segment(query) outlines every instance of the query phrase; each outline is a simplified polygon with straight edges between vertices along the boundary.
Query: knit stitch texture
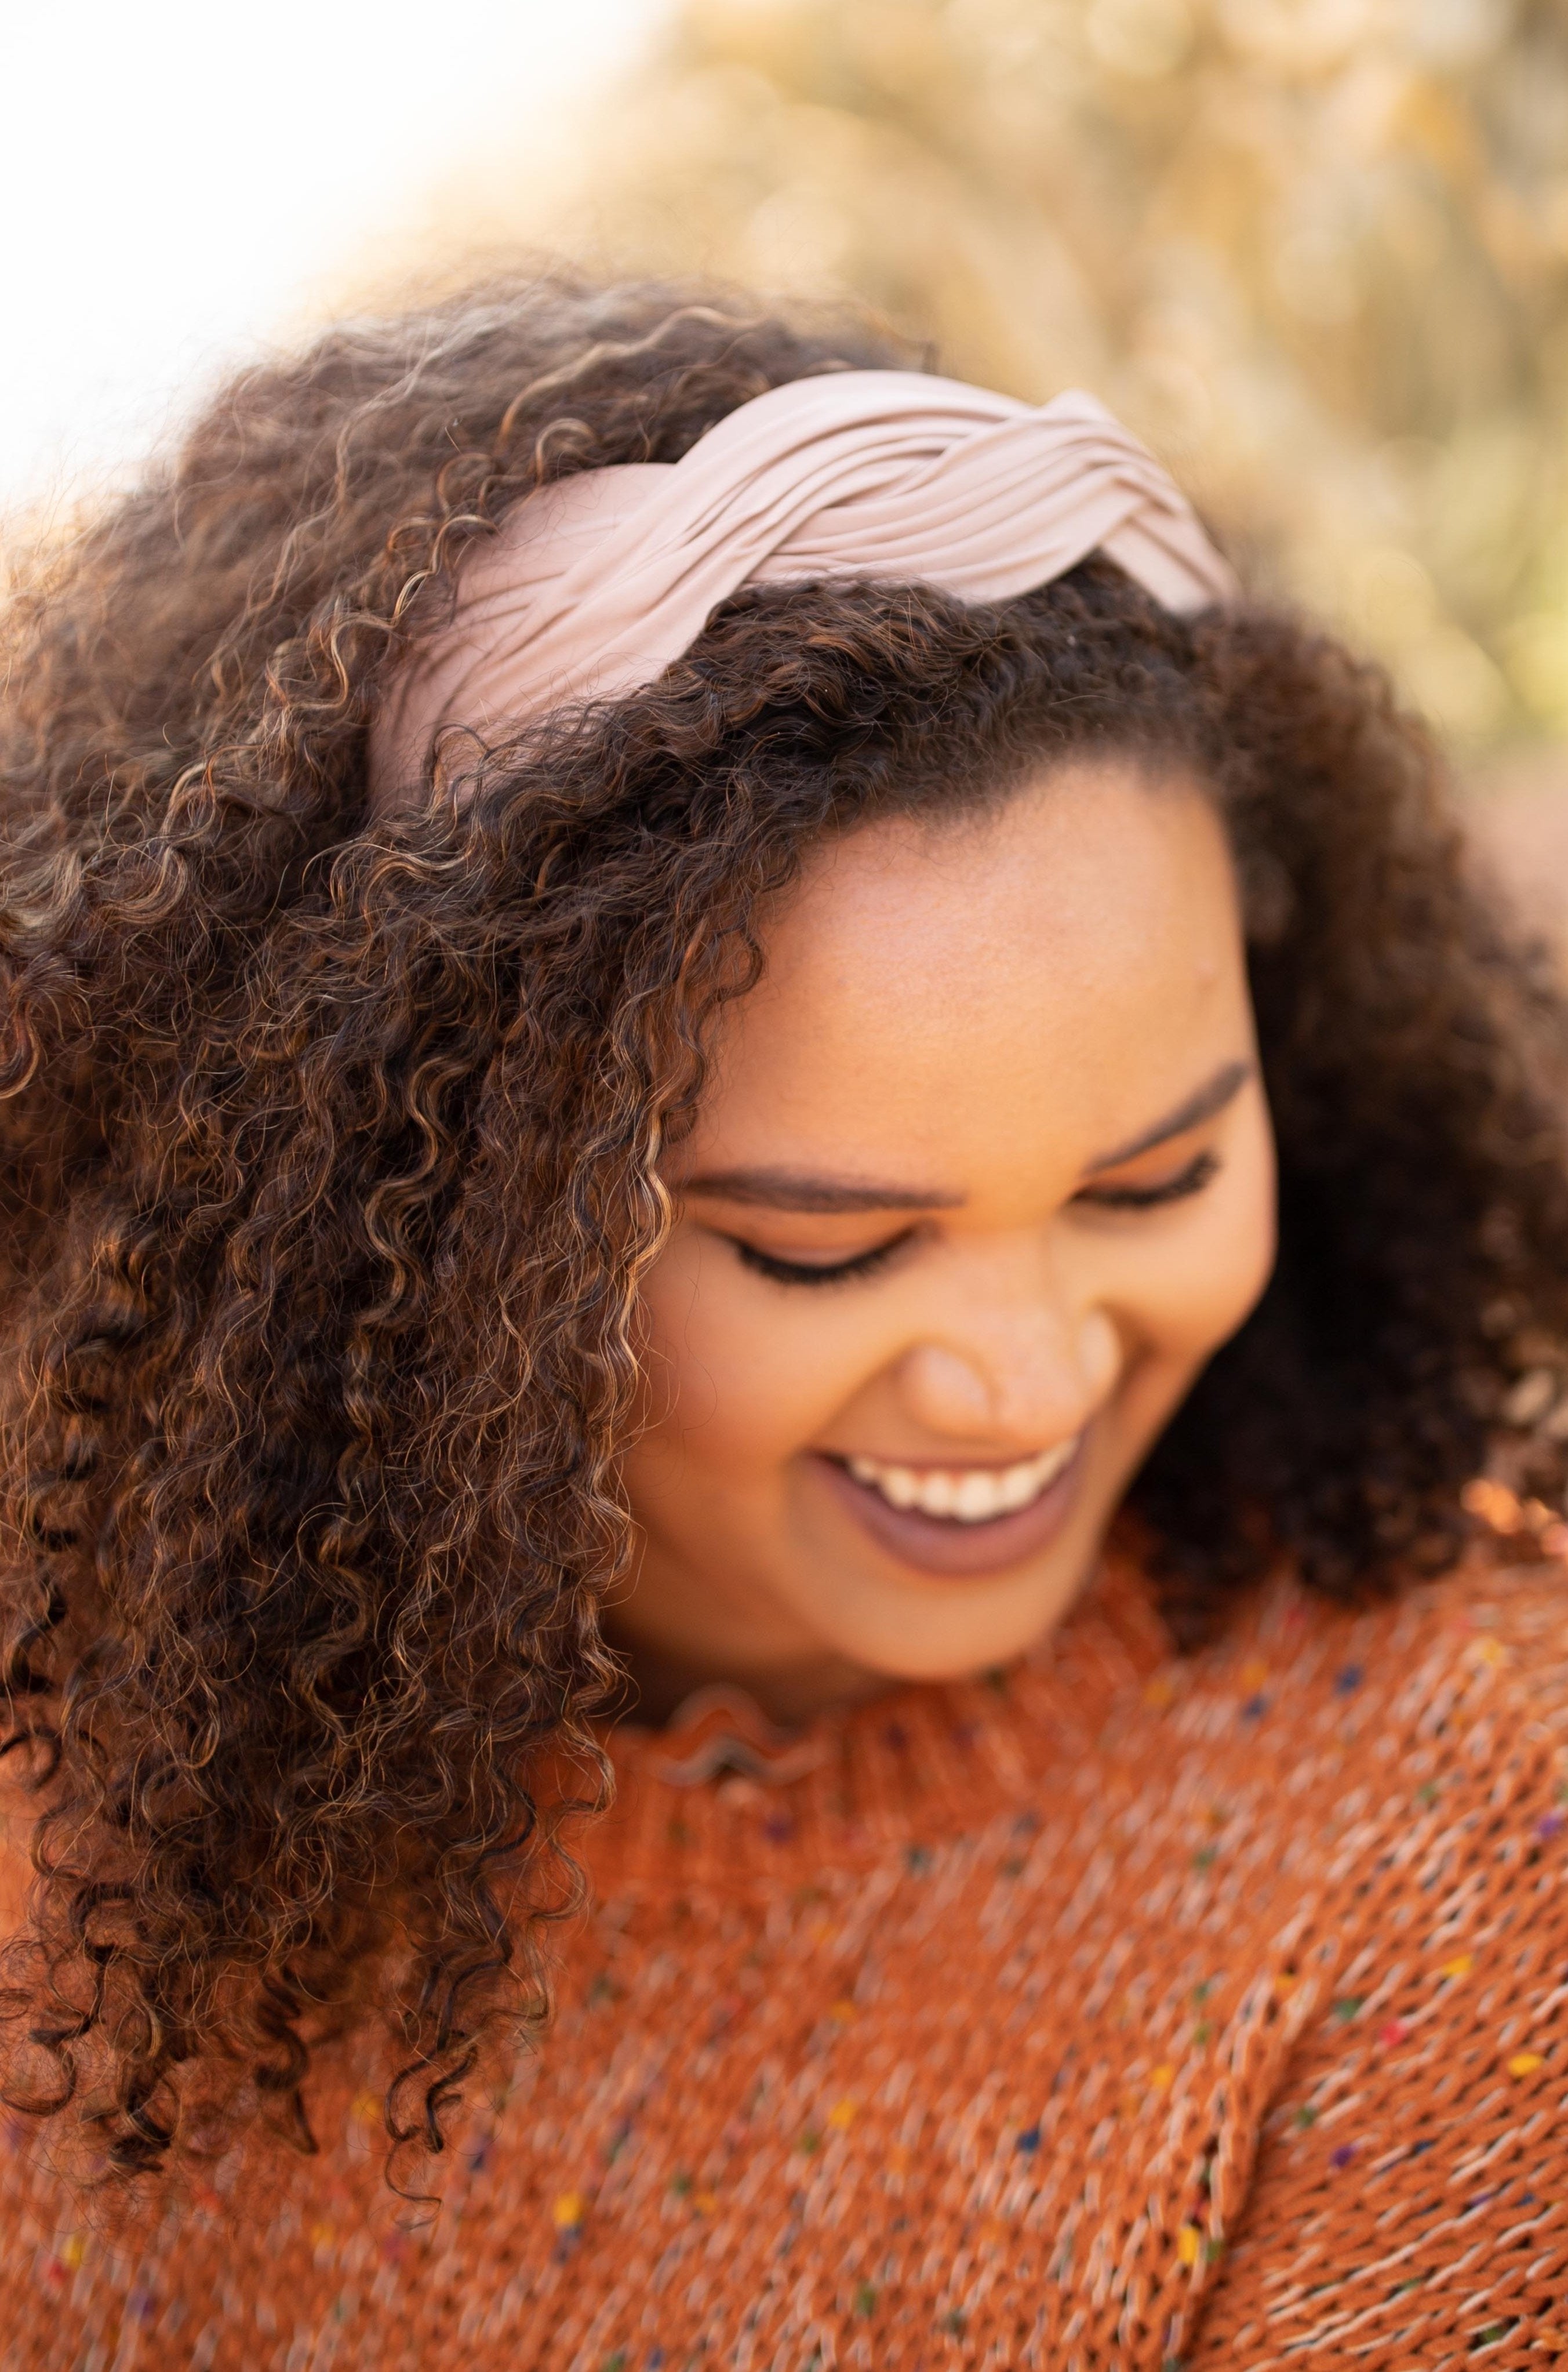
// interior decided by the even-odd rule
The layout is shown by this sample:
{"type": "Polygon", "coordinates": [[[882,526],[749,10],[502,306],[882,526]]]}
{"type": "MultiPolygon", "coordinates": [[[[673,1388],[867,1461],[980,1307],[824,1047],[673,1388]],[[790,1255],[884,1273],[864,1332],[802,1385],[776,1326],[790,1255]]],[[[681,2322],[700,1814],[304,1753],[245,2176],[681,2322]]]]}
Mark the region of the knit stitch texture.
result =
{"type": "Polygon", "coordinates": [[[786,1740],[727,1692],[710,1692],[667,1732],[620,1735],[618,1809],[582,1838],[595,1906],[561,1943],[557,2019],[474,2108],[445,2169],[440,2210],[417,2229],[383,2187],[379,2099],[363,2066],[323,2078],[314,2160],[238,2146],[190,2192],[112,2228],[49,2171],[19,2120],[0,2141],[0,2366],[17,2372],[944,2372],[957,2366],[1099,2368],[1534,2366],[1568,2356],[1568,1585],[1557,1563],[1466,1570],[1358,1615],[1334,1610],[1282,1578],[1260,1592],[1211,1651],[1173,1657],[1135,1568],[1116,1562],[1040,1654],[993,1683],[910,1689],[786,1740]]]}

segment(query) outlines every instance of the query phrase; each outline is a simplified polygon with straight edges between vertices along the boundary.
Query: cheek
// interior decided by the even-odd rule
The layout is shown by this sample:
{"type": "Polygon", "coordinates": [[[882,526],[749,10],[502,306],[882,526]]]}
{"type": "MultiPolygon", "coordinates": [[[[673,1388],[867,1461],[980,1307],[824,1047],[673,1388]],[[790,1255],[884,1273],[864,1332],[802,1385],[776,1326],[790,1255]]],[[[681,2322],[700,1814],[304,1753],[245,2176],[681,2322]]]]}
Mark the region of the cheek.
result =
{"type": "Polygon", "coordinates": [[[1141,1305],[1147,1334],[1159,1350],[1186,1362],[1202,1363],[1242,1325],[1264,1290],[1274,1263],[1276,1238],[1272,1164],[1266,1141],[1246,1166],[1233,1166],[1202,1213],[1170,1249],[1168,1259],[1146,1277],[1141,1305]]]}
{"type": "Polygon", "coordinates": [[[647,1419],[656,1430],[680,1433],[688,1456],[735,1462],[789,1456],[817,1436],[877,1364],[881,1351],[833,1292],[770,1295],[720,1246],[677,1235],[648,1271],[640,1296],[640,1334],[648,1397],[647,1419]]]}

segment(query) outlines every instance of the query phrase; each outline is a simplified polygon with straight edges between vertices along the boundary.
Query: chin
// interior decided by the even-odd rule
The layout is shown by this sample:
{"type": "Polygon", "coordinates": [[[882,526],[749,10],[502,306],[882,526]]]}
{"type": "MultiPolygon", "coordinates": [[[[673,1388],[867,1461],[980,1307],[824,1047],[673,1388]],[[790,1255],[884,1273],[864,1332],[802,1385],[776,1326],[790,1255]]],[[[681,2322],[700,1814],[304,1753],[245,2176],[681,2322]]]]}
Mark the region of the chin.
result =
{"type": "Polygon", "coordinates": [[[1064,1616],[1086,1578],[1098,1547],[1098,1536],[1084,1549],[1053,1556],[1048,1568],[981,1584],[935,1583],[924,1575],[912,1575],[890,1606],[885,1583],[867,1594],[881,1602],[863,1605],[862,1620],[854,1620],[854,1584],[847,1578],[829,1618],[816,1623],[824,1649],[868,1674],[889,1682],[941,1682],[971,1680],[1023,1656],[1064,1616]]]}

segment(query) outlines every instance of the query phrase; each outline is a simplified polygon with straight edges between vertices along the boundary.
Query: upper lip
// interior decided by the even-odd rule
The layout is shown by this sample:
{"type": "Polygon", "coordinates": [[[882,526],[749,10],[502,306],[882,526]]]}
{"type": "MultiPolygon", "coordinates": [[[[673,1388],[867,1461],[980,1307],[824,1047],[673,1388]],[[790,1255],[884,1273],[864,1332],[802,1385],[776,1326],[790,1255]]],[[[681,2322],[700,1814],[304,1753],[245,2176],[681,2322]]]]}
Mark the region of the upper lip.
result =
{"type": "Polygon", "coordinates": [[[1001,1472],[1040,1457],[1051,1450],[1075,1443],[1079,1436],[1075,1433],[1061,1441],[1031,1447],[1003,1455],[975,1456],[956,1452],[944,1456],[928,1453],[912,1455],[856,1448],[853,1450],[829,1449],[819,1453],[842,1465],[863,1459],[877,1465],[900,1467],[914,1472],[972,1471],[1001,1472]]]}
{"type": "Polygon", "coordinates": [[[880,1492],[898,1508],[917,1507],[926,1515],[973,1522],[1019,1511],[1054,1482],[1074,1458],[1082,1436],[1075,1434],[1046,1449],[1002,1465],[974,1462],[915,1466],[879,1460],[862,1452],[847,1459],[847,1470],[854,1482],[880,1492]]]}

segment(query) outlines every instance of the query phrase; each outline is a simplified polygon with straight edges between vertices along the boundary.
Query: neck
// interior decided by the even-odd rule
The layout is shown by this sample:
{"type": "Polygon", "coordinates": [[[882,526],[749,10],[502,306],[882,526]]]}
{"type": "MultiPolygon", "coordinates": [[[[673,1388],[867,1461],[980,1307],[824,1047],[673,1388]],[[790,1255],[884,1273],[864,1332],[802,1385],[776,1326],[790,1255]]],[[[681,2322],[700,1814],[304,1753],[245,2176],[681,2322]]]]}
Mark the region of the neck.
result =
{"type": "Polygon", "coordinates": [[[620,1610],[607,1611],[604,1627],[608,1641],[619,1657],[627,1675],[625,1713],[644,1725],[662,1727],[691,1693],[719,1682],[745,1690],[771,1720],[785,1727],[802,1727],[819,1715],[844,1710],[885,1693],[899,1683],[843,1659],[829,1657],[767,1661],[704,1660],[637,1634],[620,1610]]]}

